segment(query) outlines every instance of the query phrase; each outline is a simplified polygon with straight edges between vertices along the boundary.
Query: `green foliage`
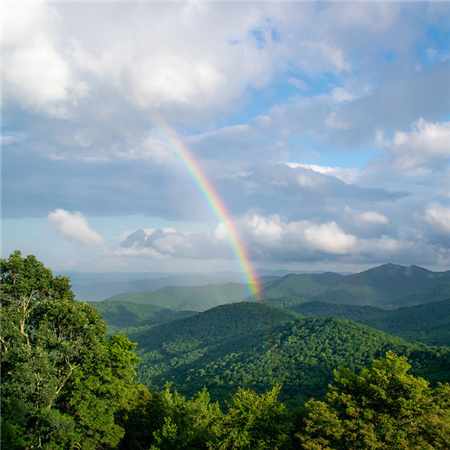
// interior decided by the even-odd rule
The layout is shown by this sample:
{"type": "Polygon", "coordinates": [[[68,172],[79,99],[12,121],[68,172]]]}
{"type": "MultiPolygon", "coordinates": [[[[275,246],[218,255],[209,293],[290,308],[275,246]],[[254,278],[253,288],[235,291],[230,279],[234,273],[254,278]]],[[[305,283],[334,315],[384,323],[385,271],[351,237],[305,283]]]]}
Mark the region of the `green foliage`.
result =
{"type": "Polygon", "coordinates": [[[445,282],[420,293],[415,294],[405,297],[396,303],[398,307],[414,305],[419,305],[430,302],[434,302],[445,299],[450,298],[450,282],[445,282]]]}
{"type": "Polygon", "coordinates": [[[122,420],[127,433],[119,446],[121,450],[139,450],[144,449],[161,450],[184,449],[188,450],[215,449],[273,449],[289,448],[290,438],[288,433],[290,425],[289,418],[285,411],[285,406],[278,401],[279,386],[274,387],[271,391],[259,395],[252,391],[241,389],[228,402],[228,411],[224,414],[220,409],[218,403],[211,403],[209,394],[205,388],[196,394],[189,400],[172,390],[169,383],[163,391],[152,394],[143,391],[133,403],[133,407],[126,412],[122,420]]]}
{"type": "Polygon", "coordinates": [[[217,403],[211,403],[208,392],[204,389],[196,394],[189,400],[178,394],[176,390],[172,392],[169,383],[163,391],[152,394],[142,386],[132,403],[132,407],[119,413],[119,420],[125,429],[125,436],[118,447],[122,450],[167,449],[207,449],[210,445],[214,448],[223,415],[217,403]]]}
{"type": "MultiPolygon", "coordinates": [[[[146,330],[132,335],[139,343],[142,362],[138,368],[140,377],[154,393],[134,381],[136,374],[133,368],[140,361],[134,352],[136,346],[123,334],[106,337],[106,328],[96,308],[75,300],[67,278],[56,276],[33,256],[24,258],[17,251],[7,260],[1,260],[1,306],[2,398],[1,431],[3,448],[17,450],[36,448],[54,450],[79,449],[161,450],[168,449],[392,449],[442,449],[450,447],[450,385],[441,383],[450,379],[450,348],[432,348],[391,336],[363,325],[335,318],[302,318],[295,312],[255,302],[227,304],[190,317],[173,320],[176,313],[160,307],[119,302],[101,302],[100,307],[114,329],[125,327],[146,330]],[[224,400],[222,409],[210,400],[210,392],[215,400],[224,400]],[[285,405],[299,408],[295,414],[288,413],[285,405]],[[334,370],[334,384],[325,396],[328,383],[332,382],[334,370]],[[175,382],[177,390],[166,384],[167,379],[175,382]],[[363,367],[386,353],[368,369],[363,367]],[[311,400],[302,406],[310,396],[326,401],[311,400]]],[[[449,304],[449,300],[393,311],[337,305],[326,306],[336,314],[402,330],[416,323],[415,333],[425,333],[446,327],[449,304]]],[[[368,285],[387,272],[394,277],[376,292],[397,291],[397,275],[424,277],[429,272],[410,267],[408,274],[397,266],[389,265],[353,278],[331,274],[311,275],[307,287],[311,292],[322,289],[339,293],[345,291],[343,281],[356,292],[374,292],[368,285]]],[[[320,313],[322,305],[291,297],[281,297],[267,302],[313,314],[320,313]]],[[[206,306],[205,299],[193,292],[186,292],[185,302],[206,306]]],[[[297,281],[291,276],[287,285],[293,289],[297,281]]],[[[424,283],[414,280],[414,287],[424,283]]]]}
{"type": "Polygon", "coordinates": [[[139,342],[138,353],[142,360],[137,369],[139,381],[143,383],[152,391],[161,390],[167,381],[173,382],[182,395],[191,396],[205,385],[213,397],[222,403],[239,388],[250,388],[261,394],[275,384],[283,384],[280,399],[290,407],[294,408],[306,402],[309,397],[321,398],[325,395],[328,384],[333,380],[333,370],[345,365],[352,370],[359,370],[390,350],[411,358],[414,374],[426,377],[431,382],[450,381],[450,350],[444,347],[439,349],[431,348],[424,345],[405,341],[365,326],[338,319],[305,319],[284,310],[257,303],[242,302],[238,304],[224,305],[189,318],[173,322],[132,336],[133,341],[139,342]]]}
{"type": "Polygon", "coordinates": [[[244,284],[230,282],[220,285],[192,286],[169,286],[155,291],[139,292],[131,292],[117,295],[105,300],[106,301],[117,300],[130,302],[134,303],[149,304],[163,307],[178,311],[184,310],[195,311],[205,311],[219,305],[242,301],[249,295],[247,288],[244,284]]]}
{"type": "Polygon", "coordinates": [[[395,307],[442,300],[448,297],[448,288],[450,281],[450,271],[439,273],[434,273],[416,266],[405,267],[392,264],[388,264],[359,273],[345,276],[327,273],[323,274],[291,274],[274,281],[264,284],[260,297],[267,299],[285,297],[295,297],[302,298],[312,301],[321,301],[331,303],[340,303],[356,305],[365,305],[385,307],[395,307]]]}
{"type": "Polygon", "coordinates": [[[263,303],[275,307],[289,309],[295,311],[295,307],[302,304],[310,302],[307,300],[296,297],[280,297],[278,298],[269,298],[260,301],[263,303]]]}
{"type": "Polygon", "coordinates": [[[439,384],[435,389],[431,389],[428,382],[421,378],[415,378],[407,373],[411,366],[407,363],[407,359],[388,352],[385,358],[373,361],[372,367],[363,369],[358,376],[349,370],[342,368],[335,372],[335,383],[330,389],[326,397],[327,403],[311,400],[307,404],[309,413],[304,420],[303,427],[297,435],[304,449],[406,449],[427,449],[448,448],[450,444],[450,386],[439,384]]]}
{"type": "Polygon", "coordinates": [[[164,420],[164,424],[154,433],[155,443],[150,450],[181,449],[199,449],[216,448],[214,445],[216,438],[217,430],[220,426],[222,415],[218,403],[210,404],[210,397],[208,392],[204,389],[193,396],[191,400],[187,401],[175,391],[172,393],[168,384],[162,393],[161,391],[159,400],[162,406],[164,420]]]}
{"type": "Polygon", "coordinates": [[[369,326],[387,333],[405,338],[422,342],[428,345],[450,346],[450,299],[414,306],[401,308],[393,310],[387,310],[375,307],[315,302],[299,303],[286,307],[306,317],[336,317],[346,319],[369,326]]]}
{"type": "Polygon", "coordinates": [[[289,447],[289,424],[284,405],[277,400],[281,388],[278,384],[272,390],[260,395],[251,390],[245,390],[241,388],[232,397],[231,401],[227,402],[228,410],[220,425],[220,430],[215,448],[223,450],[228,449],[270,449],[275,450],[289,447]]]}
{"type": "Polygon", "coordinates": [[[300,298],[311,299],[324,292],[328,291],[329,287],[322,285],[322,283],[315,281],[311,275],[305,274],[290,274],[271,282],[267,283],[263,286],[263,290],[260,294],[261,298],[267,299],[287,297],[296,297],[300,298]]]}
{"type": "Polygon", "coordinates": [[[107,445],[115,446],[123,435],[123,429],[115,424],[114,415],[117,408],[127,403],[127,398],[134,387],[133,378],[135,374],[133,367],[139,360],[133,353],[134,345],[123,335],[106,339],[105,326],[95,308],[75,300],[67,278],[56,276],[33,256],[23,258],[17,250],[6,260],[1,260],[1,339],[2,363],[1,367],[2,383],[2,443],[5,448],[38,448],[58,449],[75,448],[92,449],[107,445]]]}
{"type": "Polygon", "coordinates": [[[135,303],[119,300],[107,300],[95,302],[87,302],[92,306],[99,310],[102,318],[106,322],[108,333],[113,334],[123,332],[127,334],[144,331],[156,325],[160,325],[178,319],[196,314],[194,311],[175,311],[155,305],[135,303]]]}

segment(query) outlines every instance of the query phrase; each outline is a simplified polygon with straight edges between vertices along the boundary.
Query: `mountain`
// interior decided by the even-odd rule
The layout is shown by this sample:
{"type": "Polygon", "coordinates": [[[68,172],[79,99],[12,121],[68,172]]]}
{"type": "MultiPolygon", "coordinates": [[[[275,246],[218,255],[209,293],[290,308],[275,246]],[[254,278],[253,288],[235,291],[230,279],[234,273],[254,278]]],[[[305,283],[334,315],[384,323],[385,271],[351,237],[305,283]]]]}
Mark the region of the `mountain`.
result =
{"type": "Polygon", "coordinates": [[[450,282],[446,282],[433,287],[424,292],[416,294],[411,295],[403,298],[396,303],[399,307],[404,306],[417,305],[429,302],[433,302],[447,298],[450,298],[450,282]]]}
{"type": "Polygon", "coordinates": [[[399,336],[407,339],[419,341],[428,345],[443,346],[450,346],[450,298],[445,300],[408,307],[404,307],[393,310],[386,310],[376,307],[338,304],[334,304],[314,301],[310,302],[293,303],[285,307],[306,317],[333,317],[347,319],[385,332],[389,334],[399,336]]]}
{"type": "Polygon", "coordinates": [[[406,267],[392,264],[386,264],[357,274],[343,275],[330,273],[318,274],[292,274],[265,284],[261,293],[261,298],[296,297],[330,303],[338,303],[375,306],[386,308],[390,308],[439,300],[447,299],[450,280],[450,271],[444,272],[434,272],[415,266],[406,267]]]}
{"type": "MultiPolygon", "coordinates": [[[[233,272],[192,273],[186,272],[175,273],[153,272],[131,272],[89,273],[73,271],[60,272],[59,275],[68,276],[71,281],[72,289],[78,299],[82,301],[99,301],[122,293],[131,292],[153,291],[168,286],[199,286],[232,282],[243,282],[242,274],[233,272]]],[[[268,282],[291,273],[282,269],[278,270],[260,269],[258,275],[262,283],[268,282]]],[[[318,272],[293,271],[293,273],[307,273],[314,274],[318,272]]]]}
{"type": "Polygon", "coordinates": [[[109,301],[87,302],[92,306],[98,309],[101,313],[102,319],[107,325],[108,334],[118,334],[122,332],[128,333],[145,330],[156,325],[161,325],[174,320],[190,316],[198,313],[193,311],[176,311],[158,306],[135,303],[118,300],[113,300],[109,301]]]}
{"type": "Polygon", "coordinates": [[[234,304],[223,305],[196,315],[152,328],[144,332],[131,334],[130,339],[138,344],[137,353],[142,359],[137,368],[139,381],[147,385],[151,391],[160,390],[167,381],[173,382],[175,387],[181,394],[190,396],[206,386],[214,400],[224,400],[240,386],[262,392],[279,382],[283,386],[281,399],[291,405],[300,405],[311,396],[321,398],[333,378],[333,371],[342,365],[356,371],[360,370],[374,359],[383,356],[389,350],[408,357],[412,365],[412,374],[423,376],[431,382],[450,381],[450,348],[432,348],[420,343],[409,342],[363,325],[336,318],[302,318],[293,312],[258,303],[243,302],[234,304]]]}
{"type": "Polygon", "coordinates": [[[116,295],[104,301],[125,301],[134,303],[149,304],[163,307],[178,311],[183,310],[200,311],[204,311],[219,305],[241,301],[248,297],[249,293],[246,285],[235,283],[225,283],[227,284],[199,286],[170,286],[154,291],[128,293],[116,295]]]}
{"type": "MultiPolygon", "coordinates": [[[[117,276],[116,281],[108,281],[107,273],[100,277],[103,281],[96,283],[89,282],[89,280],[96,280],[95,276],[91,278],[87,276],[75,276],[75,283],[72,279],[72,289],[78,299],[86,301],[100,301],[123,293],[136,292],[153,291],[161,289],[168,286],[198,286],[218,284],[223,284],[232,281],[236,282],[243,279],[237,273],[228,277],[197,274],[184,274],[169,276],[158,278],[147,278],[127,279],[123,276],[117,276]]],[[[267,278],[272,280],[274,277],[267,278]]],[[[146,276],[151,276],[151,273],[146,276]]]]}

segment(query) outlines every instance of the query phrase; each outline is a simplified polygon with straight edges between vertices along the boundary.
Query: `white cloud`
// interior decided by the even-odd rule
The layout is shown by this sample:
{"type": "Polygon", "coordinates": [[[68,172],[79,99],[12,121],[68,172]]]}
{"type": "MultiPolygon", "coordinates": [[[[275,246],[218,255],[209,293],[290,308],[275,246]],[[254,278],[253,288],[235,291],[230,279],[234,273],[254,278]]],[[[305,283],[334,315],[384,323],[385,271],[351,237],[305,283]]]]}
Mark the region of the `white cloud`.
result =
{"type": "Polygon", "coordinates": [[[257,238],[258,240],[262,240],[266,242],[280,242],[283,235],[283,225],[280,216],[276,215],[269,217],[265,217],[257,215],[254,215],[247,224],[250,234],[257,238]]]}
{"type": "MultiPolygon", "coordinates": [[[[126,95],[132,103],[151,113],[157,111],[169,120],[186,123],[195,123],[199,120],[209,120],[219,113],[234,107],[249,86],[264,86],[270,79],[281,57],[273,50],[278,44],[266,33],[265,6],[197,3],[188,2],[182,3],[141,3],[110,6],[104,3],[101,10],[110,14],[99,15],[95,20],[83,19],[83,28],[69,30],[73,33],[72,55],[79,70],[94,77],[126,95]],[[127,27],[117,26],[110,41],[101,41],[101,46],[95,42],[95,37],[111,34],[111,20],[118,24],[126,19],[127,27]],[[260,30],[264,36],[264,46],[260,46],[250,30],[260,30]]],[[[86,14],[85,6],[72,7],[79,15],[86,14]]],[[[59,4],[58,9],[64,12],[65,6],[59,4]]]]}
{"type": "Polygon", "coordinates": [[[353,101],[358,98],[358,96],[341,87],[337,87],[332,90],[330,95],[332,100],[334,100],[336,103],[349,102],[353,101]]]}
{"type": "Polygon", "coordinates": [[[338,119],[336,114],[337,113],[333,112],[325,119],[325,125],[330,128],[335,129],[345,129],[349,128],[349,123],[345,121],[338,119]]]}
{"type": "Polygon", "coordinates": [[[425,211],[425,220],[432,226],[439,231],[446,234],[450,234],[450,208],[442,206],[436,203],[428,205],[425,211]]]}
{"type": "Polygon", "coordinates": [[[356,237],[345,233],[334,221],[323,223],[314,223],[308,220],[296,221],[283,221],[279,215],[272,215],[267,217],[254,215],[244,224],[246,238],[251,240],[254,251],[263,251],[272,258],[276,259],[284,255],[288,258],[297,257],[300,261],[308,254],[316,254],[343,255],[352,251],[356,243],[356,237]]]}
{"type": "Polygon", "coordinates": [[[361,219],[365,222],[375,223],[382,224],[387,224],[389,221],[387,217],[375,211],[368,211],[366,212],[365,212],[360,215],[361,219]]]}
{"type": "Polygon", "coordinates": [[[345,233],[335,222],[326,223],[317,225],[313,224],[305,229],[305,236],[314,249],[320,250],[326,253],[335,254],[346,254],[353,250],[356,243],[356,237],[345,233]]]}
{"type": "Polygon", "coordinates": [[[76,211],[72,213],[61,209],[57,209],[48,214],[48,219],[51,224],[55,226],[60,235],[69,240],[86,246],[97,244],[101,244],[103,241],[102,237],[90,227],[86,219],[80,212],[76,211]]]}
{"type": "Polygon", "coordinates": [[[84,96],[87,91],[87,86],[75,77],[69,63],[57,48],[56,44],[57,36],[54,30],[58,27],[59,16],[53,8],[44,2],[20,3],[11,2],[4,5],[2,54],[3,58],[3,94],[6,101],[12,100],[18,101],[22,107],[41,112],[54,117],[67,118],[70,114],[66,102],[74,103],[76,99],[84,96]]]}
{"type": "Polygon", "coordinates": [[[412,124],[410,132],[396,131],[393,140],[384,140],[383,133],[378,132],[376,136],[376,142],[379,147],[386,148],[390,151],[392,160],[392,169],[405,170],[419,168],[422,166],[442,167],[450,156],[450,122],[428,122],[422,118],[412,124]]]}
{"type": "Polygon", "coordinates": [[[345,182],[345,183],[352,184],[358,181],[362,174],[361,170],[358,168],[345,168],[337,167],[321,166],[314,164],[307,164],[299,163],[287,162],[286,165],[292,168],[302,168],[310,170],[319,173],[327,175],[333,176],[345,182]]]}

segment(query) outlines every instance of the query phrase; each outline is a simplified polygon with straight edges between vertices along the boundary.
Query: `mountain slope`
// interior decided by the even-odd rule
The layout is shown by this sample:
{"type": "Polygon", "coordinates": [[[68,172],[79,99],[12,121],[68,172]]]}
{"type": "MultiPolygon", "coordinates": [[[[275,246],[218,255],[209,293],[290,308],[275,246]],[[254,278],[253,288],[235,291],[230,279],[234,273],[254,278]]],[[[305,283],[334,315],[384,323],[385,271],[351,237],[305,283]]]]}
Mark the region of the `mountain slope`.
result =
{"type": "Polygon", "coordinates": [[[244,300],[249,294],[247,286],[237,283],[228,283],[219,285],[193,286],[170,286],[154,291],[127,293],[117,295],[107,299],[104,301],[120,300],[134,303],[149,304],[177,310],[205,311],[206,310],[222,304],[237,302],[244,300]]]}
{"type": "Polygon", "coordinates": [[[175,311],[158,306],[134,303],[118,300],[112,300],[110,301],[105,301],[89,302],[90,305],[98,309],[101,313],[102,319],[107,325],[108,334],[116,334],[122,332],[128,333],[135,331],[138,326],[141,329],[146,329],[156,325],[161,325],[174,320],[190,316],[196,314],[196,312],[190,311],[175,311]]]}
{"type": "MultiPolygon", "coordinates": [[[[166,276],[158,278],[138,278],[129,280],[125,279],[123,281],[119,275],[116,276],[117,281],[103,281],[96,283],[89,283],[89,277],[82,278],[79,282],[73,282],[72,289],[78,299],[86,301],[97,301],[106,299],[123,293],[134,292],[154,291],[169,286],[198,286],[218,284],[223,284],[232,281],[238,281],[242,278],[236,273],[232,279],[232,275],[227,277],[223,276],[219,276],[196,274],[180,274],[178,275],[166,276]]],[[[153,274],[141,274],[150,277],[153,274]]],[[[81,277],[76,277],[75,280],[79,279],[81,277]]],[[[95,273],[93,278],[95,280],[95,273]]]]}
{"type": "Polygon", "coordinates": [[[378,307],[337,304],[326,303],[315,301],[285,307],[306,317],[334,317],[346,319],[401,337],[422,342],[428,345],[444,346],[450,346],[450,299],[408,307],[399,308],[395,310],[385,310],[378,307]]]}
{"type": "Polygon", "coordinates": [[[261,298],[295,297],[331,303],[343,303],[347,304],[377,306],[387,308],[393,308],[410,304],[425,303],[429,301],[442,300],[448,297],[448,283],[450,283],[450,271],[444,272],[434,272],[415,266],[406,267],[392,264],[387,264],[356,274],[347,275],[329,274],[306,274],[298,275],[292,274],[265,284],[261,294],[261,298]]]}
{"type": "Polygon", "coordinates": [[[262,304],[245,302],[240,304],[225,305],[188,318],[172,322],[163,327],[155,327],[144,333],[131,334],[130,339],[139,343],[137,353],[143,359],[137,368],[139,380],[153,390],[160,390],[166,381],[172,381],[179,392],[189,396],[206,386],[214,399],[223,400],[239,386],[254,389],[260,393],[277,383],[283,384],[282,399],[292,406],[298,406],[311,396],[321,397],[333,378],[333,370],[342,365],[358,371],[374,359],[384,355],[386,351],[392,350],[411,359],[413,373],[424,376],[431,381],[449,381],[450,349],[446,348],[434,349],[422,344],[409,342],[363,325],[335,318],[301,318],[295,314],[262,304]]]}

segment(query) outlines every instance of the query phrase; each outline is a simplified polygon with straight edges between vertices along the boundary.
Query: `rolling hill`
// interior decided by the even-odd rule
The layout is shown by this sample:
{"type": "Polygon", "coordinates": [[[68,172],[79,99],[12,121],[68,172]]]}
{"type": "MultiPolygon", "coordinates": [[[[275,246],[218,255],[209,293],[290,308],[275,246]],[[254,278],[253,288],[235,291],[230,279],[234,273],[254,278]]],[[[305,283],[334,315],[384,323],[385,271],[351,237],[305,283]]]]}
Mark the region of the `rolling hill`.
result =
{"type": "Polygon", "coordinates": [[[120,300],[129,302],[160,306],[174,310],[181,310],[204,311],[219,305],[224,304],[242,301],[249,295],[247,286],[237,283],[225,283],[227,284],[198,286],[170,286],[154,291],[125,293],[114,296],[104,301],[116,301],[120,300]]]}
{"type": "Polygon", "coordinates": [[[386,310],[376,307],[338,304],[334,304],[314,301],[294,304],[285,307],[305,317],[333,317],[347,319],[385,332],[389,334],[402,337],[406,339],[419,341],[428,345],[441,346],[450,346],[450,297],[449,299],[408,307],[404,307],[393,310],[386,310]]]}
{"type": "Polygon", "coordinates": [[[265,284],[260,296],[265,299],[281,297],[296,297],[330,303],[340,303],[352,305],[364,305],[390,308],[425,303],[432,301],[443,300],[448,297],[448,292],[450,280],[450,271],[444,272],[434,272],[415,266],[402,266],[391,264],[386,264],[357,274],[341,275],[332,273],[301,275],[292,274],[265,284]]]}
{"type": "Polygon", "coordinates": [[[121,332],[129,333],[144,330],[156,325],[161,325],[174,320],[190,316],[197,313],[193,311],[176,311],[158,306],[130,302],[118,300],[113,300],[109,301],[87,302],[92,306],[98,309],[107,326],[108,334],[118,334],[121,332]]]}
{"type": "Polygon", "coordinates": [[[408,357],[413,367],[412,372],[431,381],[450,381],[450,348],[430,348],[423,344],[406,341],[366,326],[335,318],[302,318],[293,312],[258,303],[243,302],[221,306],[193,316],[152,328],[144,332],[131,334],[129,339],[139,343],[137,353],[142,359],[137,368],[138,380],[147,385],[151,391],[160,390],[167,381],[171,381],[180,393],[189,396],[206,386],[214,399],[224,400],[239,386],[253,389],[262,393],[276,383],[283,384],[282,399],[292,406],[300,406],[309,396],[321,397],[333,378],[333,370],[343,365],[353,370],[359,370],[389,350],[408,357]]]}

